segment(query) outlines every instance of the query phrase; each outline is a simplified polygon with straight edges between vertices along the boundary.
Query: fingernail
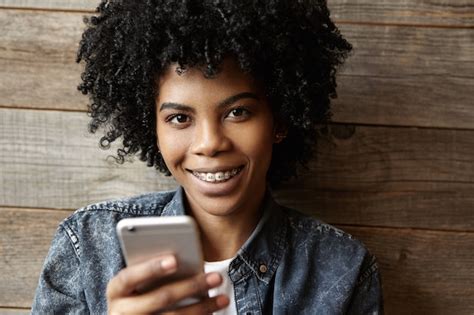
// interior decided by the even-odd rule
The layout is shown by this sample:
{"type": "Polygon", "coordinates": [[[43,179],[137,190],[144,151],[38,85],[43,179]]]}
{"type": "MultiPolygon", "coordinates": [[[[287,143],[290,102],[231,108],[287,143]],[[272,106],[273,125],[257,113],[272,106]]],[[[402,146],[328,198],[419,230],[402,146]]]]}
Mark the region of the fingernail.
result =
{"type": "Polygon", "coordinates": [[[206,275],[206,283],[211,287],[217,286],[217,285],[221,283],[221,278],[219,274],[215,273],[211,273],[206,275]]]}
{"type": "Polygon", "coordinates": [[[221,295],[216,298],[216,305],[218,308],[222,308],[228,305],[230,301],[228,297],[224,295],[221,295]]]}
{"type": "Polygon", "coordinates": [[[160,264],[163,269],[167,271],[170,271],[175,269],[177,265],[177,263],[175,257],[171,256],[172,257],[167,257],[161,260],[160,264]]]}

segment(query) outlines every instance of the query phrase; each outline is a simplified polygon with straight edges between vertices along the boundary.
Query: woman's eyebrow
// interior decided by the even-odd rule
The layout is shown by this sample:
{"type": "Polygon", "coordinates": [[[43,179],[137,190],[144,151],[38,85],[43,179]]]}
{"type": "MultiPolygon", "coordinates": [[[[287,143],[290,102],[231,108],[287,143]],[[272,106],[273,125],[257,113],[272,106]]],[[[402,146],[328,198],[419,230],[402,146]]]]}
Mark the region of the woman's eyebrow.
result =
{"type": "MultiPolygon", "coordinates": [[[[219,109],[224,108],[232,104],[241,99],[246,98],[251,98],[257,100],[259,100],[258,96],[254,93],[248,92],[243,92],[230,97],[220,102],[217,106],[219,109]]],[[[166,102],[162,103],[159,110],[160,112],[163,110],[167,109],[171,109],[185,111],[194,113],[196,111],[193,107],[183,104],[176,103],[172,102],[166,102]]]]}
{"type": "Polygon", "coordinates": [[[241,99],[246,98],[251,98],[257,100],[259,100],[258,96],[256,94],[249,92],[243,92],[230,97],[224,100],[218,104],[218,108],[221,108],[226,107],[232,104],[241,99]]]}
{"type": "Polygon", "coordinates": [[[167,109],[171,109],[189,112],[193,112],[194,113],[195,111],[193,107],[182,104],[171,102],[164,102],[160,107],[159,111],[161,112],[163,110],[167,109]]]}

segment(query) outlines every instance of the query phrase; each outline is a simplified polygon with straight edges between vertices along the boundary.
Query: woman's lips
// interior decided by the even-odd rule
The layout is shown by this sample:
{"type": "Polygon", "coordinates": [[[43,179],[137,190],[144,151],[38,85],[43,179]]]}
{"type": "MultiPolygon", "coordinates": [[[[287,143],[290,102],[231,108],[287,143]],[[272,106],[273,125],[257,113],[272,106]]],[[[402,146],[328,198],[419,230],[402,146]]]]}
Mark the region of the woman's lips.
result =
{"type": "Polygon", "coordinates": [[[235,168],[214,172],[205,172],[191,171],[194,176],[202,181],[212,183],[217,183],[224,182],[232,178],[238,174],[243,168],[243,166],[240,166],[235,168]]]}
{"type": "Polygon", "coordinates": [[[213,197],[229,195],[238,185],[242,176],[245,171],[245,166],[243,165],[236,168],[229,169],[228,171],[222,172],[210,173],[201,173],[194,171],[188,170],[196,189],[205,195],[213,197]],[[212,181],[210,174],[217,174],[219,173],[223,173],[224,178],[219,180],[212,181]],[[235,170],[233,175],[228,174],[229,179],[224,177],[226,177],[225,172],[231,172],[235,170]],[[206,178],[203,178],[204,174],[205,174],[206,178]]]}

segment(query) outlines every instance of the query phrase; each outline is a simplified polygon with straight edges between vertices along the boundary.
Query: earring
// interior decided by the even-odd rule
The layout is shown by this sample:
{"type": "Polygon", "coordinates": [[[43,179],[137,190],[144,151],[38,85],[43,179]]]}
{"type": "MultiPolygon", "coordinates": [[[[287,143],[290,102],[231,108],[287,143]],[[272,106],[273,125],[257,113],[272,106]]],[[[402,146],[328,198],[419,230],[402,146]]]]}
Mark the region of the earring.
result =
{"type": "Polygon", "coordinates": [[[286,137],[286,134],[279,133],[275,135],[275,143],[279,143],[283,141],[286,137]]]}

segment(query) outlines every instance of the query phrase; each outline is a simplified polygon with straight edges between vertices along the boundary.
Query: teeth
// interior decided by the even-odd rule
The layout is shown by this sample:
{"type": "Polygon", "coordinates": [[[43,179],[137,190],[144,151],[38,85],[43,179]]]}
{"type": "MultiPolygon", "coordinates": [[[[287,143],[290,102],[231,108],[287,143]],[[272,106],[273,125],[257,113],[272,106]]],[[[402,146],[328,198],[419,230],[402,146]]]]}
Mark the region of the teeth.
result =
{"type": "Polygon", "coordinates": [[[237,168],[230,171],[213,173],[200,173],[195,171],[194,170],[193,175],[197,177],[201,180],[208,182],[219,182],[227,180],[236,175],[240,170],[240,168],[237,168]]]}
{"type": "Polygon", "coordinates": [[[211,173],[207,173],[206,176],[206,181],[213,182],[215,181],[215,175],[211,173]]]}

